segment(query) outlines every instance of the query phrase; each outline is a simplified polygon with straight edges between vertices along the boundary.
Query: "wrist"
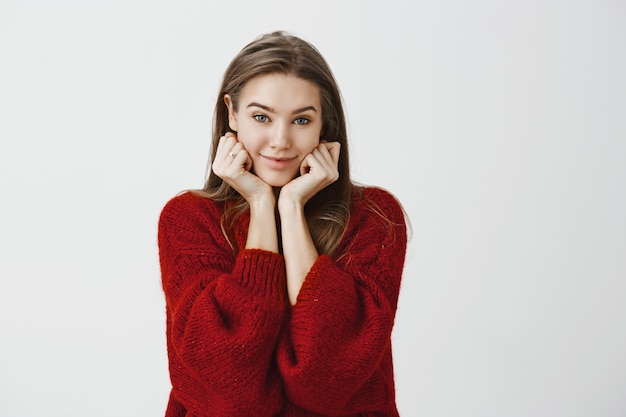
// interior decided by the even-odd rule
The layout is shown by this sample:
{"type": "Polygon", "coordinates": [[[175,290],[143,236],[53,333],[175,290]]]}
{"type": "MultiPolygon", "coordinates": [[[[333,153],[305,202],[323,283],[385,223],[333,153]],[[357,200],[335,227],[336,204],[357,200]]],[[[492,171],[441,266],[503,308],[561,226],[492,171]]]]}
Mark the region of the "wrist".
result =
{"type": "Polygon", "coordinates": [[[270,192],[264,193],[256,196],[248,200],[248,204],[251,212],[258,212],[269,211],[274,212],[276,207],[276,198],[270,189],[270,192]]]}
{"type": "Polygon", "coordinates": [[[260,249],[278,253],[278,239],[276,227],[275,206],[275,197],[271,194],[263,198],[257,198],[248,202],[250,209],[250,219],[248,227],[248,233],[245,247],[248,249],[260,249]]]}
{"type": "Polygon", "coordinates": [[[288,193],[285,193],[281,190],[278,201],[278,210],[281,216],[285,215],[294,214],[304,213],[304,207],[305,203],[301,200],[296,198],[291,197],[288,193]]]}

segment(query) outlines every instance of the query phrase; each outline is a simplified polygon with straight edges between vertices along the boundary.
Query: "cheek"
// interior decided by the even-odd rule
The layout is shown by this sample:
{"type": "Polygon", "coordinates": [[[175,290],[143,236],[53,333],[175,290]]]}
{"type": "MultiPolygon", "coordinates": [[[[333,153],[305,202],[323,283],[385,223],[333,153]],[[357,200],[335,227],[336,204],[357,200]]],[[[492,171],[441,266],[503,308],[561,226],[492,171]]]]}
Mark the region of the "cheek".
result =
{"type": "Polygon", "coordinates": [[[307,132],[307,134],[303,137],[301,139],[302,149],[309,153],[316,147],[320,144],[320,133],[317,129],[316,131],[307,132]]]}
{"type": "Polygon", "coordinates": [[[309,153],[311,152],[319,145],[320,141],[319,136],[318,138],[317,136],[310,139],[307,144],[307,153],[309,153]]]}
{"type": "Polygon", "coordinates": [[[240,125],[240,129],[237,137],[238,141],[243,145],[245,149],[250,150],[258,147],[262,140],[262,133],[260,129],[256,129],[251,126],[245,125],[240,125]]]}

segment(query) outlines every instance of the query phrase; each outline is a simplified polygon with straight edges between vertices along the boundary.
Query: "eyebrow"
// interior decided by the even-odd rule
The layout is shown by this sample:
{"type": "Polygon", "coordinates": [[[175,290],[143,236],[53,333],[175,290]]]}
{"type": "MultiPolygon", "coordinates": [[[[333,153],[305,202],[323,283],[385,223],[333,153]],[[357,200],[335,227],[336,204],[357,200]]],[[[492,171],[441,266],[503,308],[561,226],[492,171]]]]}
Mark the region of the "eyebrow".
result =
{"type": "MultiPolygon", "coordinates": [[[[276,113],[274,109],[270,107],[256,102],[253,102],[249,104],[246,108],[254,107],[258,107],[264,110],[272,113],[276,113]]],[[[306,111],[311,110],[317,113],[317,109],[313,106],[306,106],[301,108],[300,108],[293,111],[292,114],[296,114],[305,112],[306,111]]]]}

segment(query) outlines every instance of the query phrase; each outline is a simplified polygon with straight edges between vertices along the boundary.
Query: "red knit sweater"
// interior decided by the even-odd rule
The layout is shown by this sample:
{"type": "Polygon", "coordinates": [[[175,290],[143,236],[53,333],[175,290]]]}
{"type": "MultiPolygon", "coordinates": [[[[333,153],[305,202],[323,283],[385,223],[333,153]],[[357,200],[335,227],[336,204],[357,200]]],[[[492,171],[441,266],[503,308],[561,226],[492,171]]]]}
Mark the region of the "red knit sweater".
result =
{"type": "MultiPolygon", "coordinates": [[[[406,231],[403,212],[393,196],[379,188],[362,188],[362,195],[353,201],[348,229],[339,247],[337,260],[322,254],[308,273],[295,305],[290,307],[286,294],[285,265],[281,254],[256,249],[232,250],[220,227],[221,205],[190,193],[180,195],[167,202],[160,217],[158,238],[163,287],[166,299],[168,356],[172,389],[165,417],[317,417],[326,416],[397,417],[390,336],[394,320],[406,248],[406,231]]],[[[249,217],[243,214],[233,231],[234,247],[245,248],[249,217]]]]}

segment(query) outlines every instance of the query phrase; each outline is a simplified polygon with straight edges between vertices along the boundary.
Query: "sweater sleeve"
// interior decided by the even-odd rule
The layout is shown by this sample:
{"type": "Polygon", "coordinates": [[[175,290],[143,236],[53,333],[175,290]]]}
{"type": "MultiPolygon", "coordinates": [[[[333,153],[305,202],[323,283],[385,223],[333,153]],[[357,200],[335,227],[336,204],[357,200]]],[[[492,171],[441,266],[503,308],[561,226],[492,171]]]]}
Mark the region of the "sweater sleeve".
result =
{"type": "Polygon", "coordinates": [[[169,201],[161,213],[158,239],[163,288],[165,293],[167,317],[167,340],[170,375],[173,388],[171,401],[175,401],[192,416],[273,416],[282,406],[282,390],[273,355],[286,308],[284,262],[280,254],[259,250],[243,250],[235,255],[223,235],[220,225],[220,212],[214,202],[189,194],[184,194],[169,201]]]}
{"type": "Polygon", "coordinates": [[[324,415],[342,416],[387,411],[395,407],[395,400],[390,338],[394,320],[406,249],[406,229],[403,210],[393,196],[380,189],[369,189],[368,194],[373,203],[352,212],[352,222],[357,224],[348,231],[353,236],[336,261],[325,255],[321,255],[308,273],[279,344],[277,358],[287,398],[299,407],[324,415]]]}

